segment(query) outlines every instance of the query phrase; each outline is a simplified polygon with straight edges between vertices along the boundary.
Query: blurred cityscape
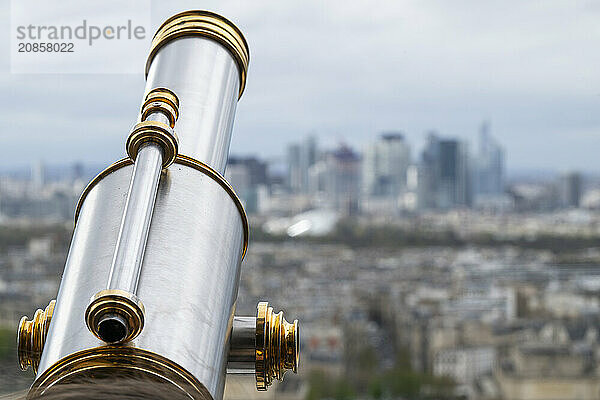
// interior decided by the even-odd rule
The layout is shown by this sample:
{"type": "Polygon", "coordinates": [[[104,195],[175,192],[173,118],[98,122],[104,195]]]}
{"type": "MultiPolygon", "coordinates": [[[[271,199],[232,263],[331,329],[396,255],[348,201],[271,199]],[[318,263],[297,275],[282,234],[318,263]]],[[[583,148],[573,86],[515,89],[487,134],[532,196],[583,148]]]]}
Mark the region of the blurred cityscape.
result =
{"type": "MultiPolygon", "coordinates": [[[[385,132],[360,151],[344,144],[332,149],[323,149],[313,135],[289,145],[282,159],[267,160],[256,157],[230,157],[226,176],[244,203],[251,220],[251,244],[243,265],[237,314],[253,315],[257,301],[266,300],[286,311],[286,316],[301,319],[301,370],[265,394],[254,392],[253,376],[228,379],[227,399],[271,398],[286,399],[502,399],[537,400],[600,399],[600,179],[586,171],[507,174],[505,151],[487,123],[481,124],[476,145],[429,131],[425,148],[417,154],[401,132],[385,132]]],[[[14,347],[17,321],[55,298],[69,245],[76,202],[86,183],[103,167],[89,165],[49,166],[37,161],[29,171],[2,171],[0,177],[0,394],[22,389],[32,382],[32,373],[19,372],[14,347]]]]}

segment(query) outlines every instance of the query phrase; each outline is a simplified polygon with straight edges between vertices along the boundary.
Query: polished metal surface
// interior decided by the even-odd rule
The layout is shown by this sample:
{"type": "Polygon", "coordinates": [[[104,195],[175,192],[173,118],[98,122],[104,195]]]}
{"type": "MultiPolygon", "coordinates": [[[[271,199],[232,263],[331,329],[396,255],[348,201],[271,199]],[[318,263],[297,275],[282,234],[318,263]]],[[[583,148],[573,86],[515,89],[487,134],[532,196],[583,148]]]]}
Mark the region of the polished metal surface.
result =
{"type": "Polygon", "coordinates": [[[244,89],[249,58],[248,46],[241,32],[225,18],[206,11],[188,11],[167,19],[154,37],[146,67],[147,82],[139,122],[128,137],[125,148],[129,157],[110,166],[86,187],[76,208],[76,224],[56,304],[51,318],[45,318],[43,324],[24,324],[23,337],[32,336],[38,349],[43,347],[36,377],[30,393],[41,394],[60,383],[107,374],[112,377],[137,371],[147,376],[168,382],[194,399],[222,400],[228,361],[232,371],[254,371],[259,390],[267,389],[273,379],[281,379],[288,368],[296,371],[298,362],[298,321],[290,324],[265,303],[259,303],[256,317],[234,317],[241,263],[247,249],[249,233],[248,222],[243,206],[230,185],[222,176],[225,170],[237,101],[244,89]]]}
{"type": "MultiPolygon", "coordinates": [[[[241,201],[229,183],[218,173],[206,165],[194,159],[181,155],[177,155],[175,163],[192,168],[209,177],[219,183],[223,189],[227,192],[236,205],[242,219],[244,233],[242,259],[243,260],[248,247],[249,235],[249,225],[247,216],[241,201]]],[[[88,195],[96,185],[100,183],[105,177],[122,168],[128,166],[133,165],[133,161],[129,158],[125,158],[115,162],[102,171],[94,178],[90,181],[83,191],[78,201],[75,212],[75,225],[78,221],[81,209],[88,195]]]]}
{"type": "MultiPolygon", "coordinates": [[[[147,327],[128,345],[158,354],[171,360],[187,370],[206,387],[214,399],[221,399],[225,377],[231,328],[238,286],[245,232],[243,219],[236,203],[219,182],[194,168],[175,162],[161,177],[139,281],[137,295],[145,306],[147,327]]],[[[103,345],[87,328],[84,322],[84,313],[90,297],[105,287],[119,231],[120,221],[125,205],[133,166],[124,164],[121,168],[114,170],[91,188],[81,208],[71,245],[52,320],[38,371],[38,376],[61,359],[75,352],[103,345]]]]}
{"type": "Polygon", "coordinates": [[[114,255],[111,266],[107,289],[117,289],[136,294],[148,235],[152,218],[154,207],[163,160],[162,148],[154,143],[147,143],[142,146],[137,155],[129,188],[124,212],[114,255]]]}
{"type": "Polygon", "coordinates": [[[230,143],[240,83],[238,65],[228,50],[218,42],[202,37],[184,37],[173,40],[162,46],[153,59],[148,72],[145,94],[158,87],[166,87],[176,93],[179,99],[179,118],[175,124],[175,128],[179,141],[179,153],[193,158],[208,165],[220,173],[224,174],[230,143]]]}
{"type": "Polygon", "coordinates": [[[169,117],[162,112],[158,111],[152,113],[148,115],[149,116],[143,120],[147,120],[146,121],[150,120],[158,122],[165,124],[169,124],[171,123],[169,117]]]}
{"type": "Polygon", "coordinates": [[[227,374],[254,374],[255,369],[256,329],[256,317],[252,317],[234,316],[227,368],[227,374]]]}
{"type": "Polygon", "coordinates": [[[100,347],[96,347],[73,353],[62,359],[44,372],[38,375],[28,394],[26,399],[33,399],[48,395],[52,398],[78,398],[78,392],[69,383],[81,384],[82,382],[89,384],[101,383],[103,379],[108,379],[108,384],[119,386],[119,394],[117,398],[128,399],[142,398],[139,392],[139,385],[144,385],[147,381],[155,389],[160,390],[161,398],[168,398],[172,394],[174,398],[188,398],[194,400],[214,400],[213,396],[207,390],[195,377],[175,362],[156,353],[134,347],[107,345],[100,347]],[[135,378],[135,384],[131,384],[131,378],[135,378]]]}

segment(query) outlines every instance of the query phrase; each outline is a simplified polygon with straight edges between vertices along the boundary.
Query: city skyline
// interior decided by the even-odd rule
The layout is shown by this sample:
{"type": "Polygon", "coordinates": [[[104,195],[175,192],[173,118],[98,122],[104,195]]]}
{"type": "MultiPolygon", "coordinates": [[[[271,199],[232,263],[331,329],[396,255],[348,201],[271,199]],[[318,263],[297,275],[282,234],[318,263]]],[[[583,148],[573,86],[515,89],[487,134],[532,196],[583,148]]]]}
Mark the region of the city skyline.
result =
{"type": "MultiPolygon", "coordinates": [[[[275,174],[287,174],[283,169],[287,161],[291,144],[303,142],[310,139],[316,139],[321,149],[334,149],[340,146],[348,146],[362,155],[368,150],[371,145],[379,140],[383,136],[390,135],[401,135],[409,145],[411,156],[411,163],[417,162],[420,154],[427,148],[427,138],[432,134],[449,139],[455,139],[469,144],[473,153],[477,153],[477,147],[480,143],[482,130],[486,131],[493,139],[494,143],[500,143],[507,154],[505,162],[506,181],[534,178],[542,181],[554,176],[575,171],[595,177],[600,177],[600,169],[570,168],[548,168],[540,167],[522,168],[513,166],[510,161],[510,156],[505,144],[499,141],[489,120],[479,120],[471,136],[459,136],[446,134],[443,130],[431,129],[422,133],[422,143],[418,148],[403,129],[389,129],[378,132],[369,137],[362,145],[358,146],[345,140],[331,141],[324,140],[313,131],[308,131],[296,138],[292,138],[288,141],[277,151],[272,154],[264,155],[256,152],[231,149],[229,155],[229,159],[246,158],[255,158],[266,162],[275,174]]],[[[126,156],[123,148],[123,153],[115,158],[96,161],[87,162],[82,158],[66,161],[49,161],[44,158],[33,158],[9,165],[0,163],[0,174],[15,174],[21,176],[30,172],[32,167],[41,162],[46,168],[54,171],[66,170],[75,165],[80,165],[88,169],[100,168],[97,172],[104,168],[107,163],[111,163],[126,156]]]]}
{"type": "MultiPolygon", "coordinates": [[[[340,217],[363,215],[378,215],[401,216],[405,214],[462,209],[484,210],[503,213],[536,211],[549,212],[560,209],[597,208],[600,183],[597,178],[585,176],[579,171],[569,171],[546,180],[528,181],[511,181],[506,179],[506,154],[503,145],[490,132],[489,124],[485,121],[480,128],[478,141],[473,145],[467,141],[430,132],[427,146],[419,152],[412,153],[411,144],[401,132],[383,132],[377,139],[358,151],[343,143],[333,148],[323,147],[317,138],[309,135],[298,142],[288,143],[285,161],[285,171],[274,169],[271,161],[256,157],[230,156],[224,177],[234,189],[249,213],[259,215],[284,214],[301,216],[304,211],[315,210],[316,219],[333,223],[340,217]]],[[[72,203],[89,180],[99,172],[81,163],[50,169],[42,162],[34,162],[28,174],[0,174],[0,217],[5,209],[8,216],[26,215],[30,213],[57,215],[67,218],[72,214],[72,203]],[[42,207],[43,202],[51,203],[52,207],[42,207]]]]}

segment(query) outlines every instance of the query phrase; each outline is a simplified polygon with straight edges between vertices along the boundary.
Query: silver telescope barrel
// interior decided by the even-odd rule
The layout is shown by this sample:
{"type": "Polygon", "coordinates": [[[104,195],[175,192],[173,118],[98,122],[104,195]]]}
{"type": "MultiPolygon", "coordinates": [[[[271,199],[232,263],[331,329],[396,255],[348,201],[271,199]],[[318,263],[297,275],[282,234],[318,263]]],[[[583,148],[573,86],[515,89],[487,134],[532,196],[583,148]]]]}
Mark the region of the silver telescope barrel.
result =
{"type": "MultiPolygon", "coordinates": [[[[182,36],[182,31],[191,25],[196,17],[193,11],[169,19],[163,25],[163,32],[156,35],[146,67],[147,80],[146,93],[156,87],[165,87],[171,89],[181,99],[180,116],[177,123],[177,130],[180,141],[180,152],[205,164],[221,174],[225,171],[238,97],[242,95],[246,80],[246,71],[249,59],[245,41],[242,34],[231,24],[232,29],[222,35],[216,34],[203,25],[198,25],[190,30],[192,35],[182,36]],[[165,45],[160,41],[170,37],[180,38],[165,45]],[[226,46],[235,48],[234,52],[228,50],[226,46]]],[[[205,24],[218,22],[208,15],[205,24]]]]}
{"type": "Polygon", "coordinates": [[[87,185],[76,207],[75,228],[57,298],[44,309],[37,310],[32,321],[23,316],[18,329],[18,353],[21,369],[32,367],[37,374],[28,396],[33,399],[68,383],[133,376],[165,384],[163,390],[183,393],[193,399],[221,400],[227,373],[254,373],[258,390],[266,390],[274,379],[281,379],[287,370],[298,371],[298,321],[290,323],[265,302],[258,303],[255,317],[234,316],[242,263],[248,244],[249,229],[246,213],[233,188],[223,177],[227,160],[237,102],[244,90],[249,58],[248,46],[241,32],[227,19],[207,11],[189,11],[173,16],[161,25],[153,39],[146,67],[147,81],[139,118],[126,140],[127,157],[109,166],[87,185]]]}

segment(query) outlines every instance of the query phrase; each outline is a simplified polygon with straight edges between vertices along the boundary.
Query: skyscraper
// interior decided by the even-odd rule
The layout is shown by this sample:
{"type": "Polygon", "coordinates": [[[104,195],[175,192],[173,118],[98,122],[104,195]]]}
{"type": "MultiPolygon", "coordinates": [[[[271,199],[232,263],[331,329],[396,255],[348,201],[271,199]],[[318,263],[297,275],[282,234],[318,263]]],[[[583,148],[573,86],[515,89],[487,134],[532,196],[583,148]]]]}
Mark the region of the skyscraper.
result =
{"type": "Polygon", "coordinates": [[[423,152],[421,161],[422,177],[420,184],[422,186],[419,190],[419,203],[422,208],[438,208],[445,209],[460,206],[469,206],[471,202],[471,194],[469,180],[467,144],[456,139],[441,139],[434,133],[430,133],[427,144],[423,152]]]}
{"type": "Polygon", "coordinates": [[[579,207],[581,198],[582,188],[582,177],[580,173],[576,172],[569,172],[561,175],[559,181],[559,205],[562,207],[579,207]]]}
{"type": "Polygon", "coordinates": [[[505,157],[505,153],[503,149],[490,134],[490,127],[488,122],[484,122],[481,126],[479,133],[479,146],[475,161],[474,182],[474,192],[476,197],[484,196],[491,197],[502,195],[504,191],[505,157]]]}
{"type": "Polygon", "coordinates": [[[302,190],[303,173],[301,165],[300,158],[301,146],[295,143],[288,145],[286,158],[287,162],[287,185],[292,193],[300,193],[302,190]]]}
{"type": "Polygon", "coordinates": [[[241,157],[229,156],[227,169],[241,165],[247,169],[249,176],[249,184],[253,186],[264,184],[267,184],[268,179],[267,176],[267,163],[264,161],[255,157],[241,157]]]}
{"type": "Polygon", "coordinates": [[[31,184],[33,191],[37,193],[41,191],[45,183],[46,174],[45,171],[45,167],[44,163],[40,160],[39,160],[33,164],[31,168],[31,184]]]}
{"type": "Polygon", "coordinates": [[[362,172],[363,180],[363,193],[367,196],[375,196],[396,197],[406,189],[407,169],[410,163],[410,147],[401,133],[386,133],[381,135],[377,141],[367,146],[364,155],[362,172]]]}
{"type": "Polygon", "coordinates": [[[254,157],[248,157],[244,158],[238,157],[229,157],[226,169],[225,176],[233,187],[244,204],[247,212],[256,212],[258,207],[257,200],[257,190],[260,185],[266,185],[267,181],[267,167],[266,163],[254,157]]]}
{"type": "Polygon", "coordinates": [[[337,210],[346,215],[357,213],[359,206],[360,184],[360,156],[346,145],[340,145],[336,150],[325,153],[320,161],[317,162],[311,169],[311,189],[313,193],[322,198],[326,206],[337,210]]]}
{"type": "Polygon", "coordinates": [[[287,178],[287,184],[292,193],[301,194],[307,193],[309,188],[308,172],[310,167],[316,163],[318,156],[317,142],[315,136],[309,136],[299,143],[290,144],[288,147],[287,156],[288,171],[287,178]]]}

